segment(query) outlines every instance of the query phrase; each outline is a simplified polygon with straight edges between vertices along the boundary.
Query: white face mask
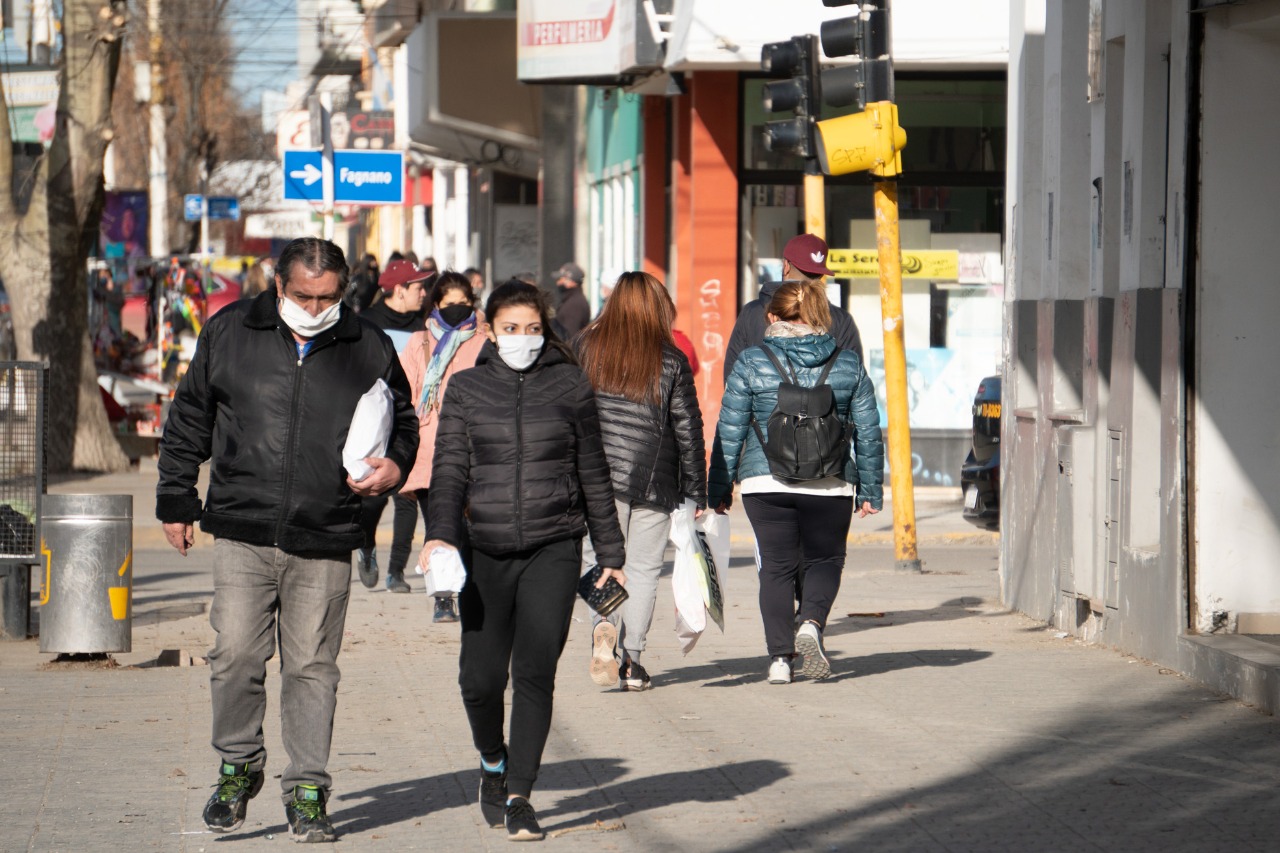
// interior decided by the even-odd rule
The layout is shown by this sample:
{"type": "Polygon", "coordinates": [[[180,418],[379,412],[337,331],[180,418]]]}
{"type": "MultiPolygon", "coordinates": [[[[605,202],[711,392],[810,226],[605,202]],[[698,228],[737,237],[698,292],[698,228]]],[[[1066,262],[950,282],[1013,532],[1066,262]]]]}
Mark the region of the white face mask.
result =
{"type": "Polygon", "coordinates": [[[278,301],[278,309],[281,319],[293,332],[302,337],[311,338],[332,327],[338,322],[340,315],[341,303],[336,303],[316,316],[312,315],[299,305],[286,297],[281,297],[278,301]]]}
{"type": "Polygon", "coordinates": [[[540,335],[498,335],[496,339],[496,345],[500,356],[505,363],[515,371],[524,371],[533,365],[544,346],[544,337],[540,335]]]}

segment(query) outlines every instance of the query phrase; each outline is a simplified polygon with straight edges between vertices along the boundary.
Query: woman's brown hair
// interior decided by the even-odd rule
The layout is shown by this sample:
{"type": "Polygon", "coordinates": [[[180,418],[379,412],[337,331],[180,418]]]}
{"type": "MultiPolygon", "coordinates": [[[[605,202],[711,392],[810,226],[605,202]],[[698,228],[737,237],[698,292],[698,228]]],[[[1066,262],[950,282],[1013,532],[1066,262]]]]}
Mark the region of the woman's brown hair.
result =
{"type": "Polygon", "coordinates": [[[784,321],[803,323],[814,328],[818,333],[827,333],[831,327],[831,317],[829,304],[824,286],[819,281],[794,281],[783,283],[774,294],[767,309],[768,313],[773,315],[784,321]]]}
{"type": "Polygon", "coordinates": [[[581,334],[579,344],[582,365],[592,386],[597,391],[639,403],[659,404],[661,400],[663,353],[663,344],[674,345],[671,330],[675,315],[674,305],[664,285],[651,274],[635,271],[620,276],[601,313],[581,334]]]}

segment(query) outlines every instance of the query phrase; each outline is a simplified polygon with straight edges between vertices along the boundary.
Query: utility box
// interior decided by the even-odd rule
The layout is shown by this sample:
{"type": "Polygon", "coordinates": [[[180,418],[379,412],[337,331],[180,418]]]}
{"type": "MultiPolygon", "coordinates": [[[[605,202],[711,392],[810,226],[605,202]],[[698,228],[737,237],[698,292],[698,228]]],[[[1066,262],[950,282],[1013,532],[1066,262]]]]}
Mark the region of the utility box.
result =
{"type": "Polygon", "coordinates": [[[40,601],[40,651],[48,653],[102,653],[131,651],[132,593],[132,543],[133,503],[131,495],[46,495],[43,505],[43,583],[40,601]]]}
{"type": "Polygon", "coordinates": [[[30,627],[30,570],[40,559],[40,517],[46,484],[46,385],[47,365],[34,362],[0,362],[0,640],[26,640],[30,627]]]}

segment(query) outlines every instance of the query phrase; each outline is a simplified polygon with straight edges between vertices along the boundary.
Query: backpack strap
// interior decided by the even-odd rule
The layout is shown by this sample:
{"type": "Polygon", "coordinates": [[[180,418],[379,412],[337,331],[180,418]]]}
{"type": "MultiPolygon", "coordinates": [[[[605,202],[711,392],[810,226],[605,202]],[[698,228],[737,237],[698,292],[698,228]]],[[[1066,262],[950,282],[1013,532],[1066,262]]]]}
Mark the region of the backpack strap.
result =
{"type": "Polygon", "coordinates": [[[822,371],[816,383],[815,387],[825,384],[830,373],[838,357],[840,351],[837,347],[826,362],[822,371]]]}

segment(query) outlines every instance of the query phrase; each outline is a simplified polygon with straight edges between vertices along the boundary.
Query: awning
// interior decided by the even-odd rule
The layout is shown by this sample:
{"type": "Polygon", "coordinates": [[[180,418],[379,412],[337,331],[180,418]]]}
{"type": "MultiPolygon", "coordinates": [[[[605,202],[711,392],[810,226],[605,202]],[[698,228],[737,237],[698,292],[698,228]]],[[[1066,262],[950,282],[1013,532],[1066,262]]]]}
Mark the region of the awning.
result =
{"type": "MultiPolygon", "coordinates": [[[[677,0],[667,50],[666,71],[759,69],[761,45],[808,33],[818,34],[822,21],[850,17],[855,6],[826,8],[815,2],[777,2],[773,0],[677,0]]],[[[892,7],[892,48],[896,69],[1006,68],[1008,64],[1009,0],[897,0],[892,7]]]]}

